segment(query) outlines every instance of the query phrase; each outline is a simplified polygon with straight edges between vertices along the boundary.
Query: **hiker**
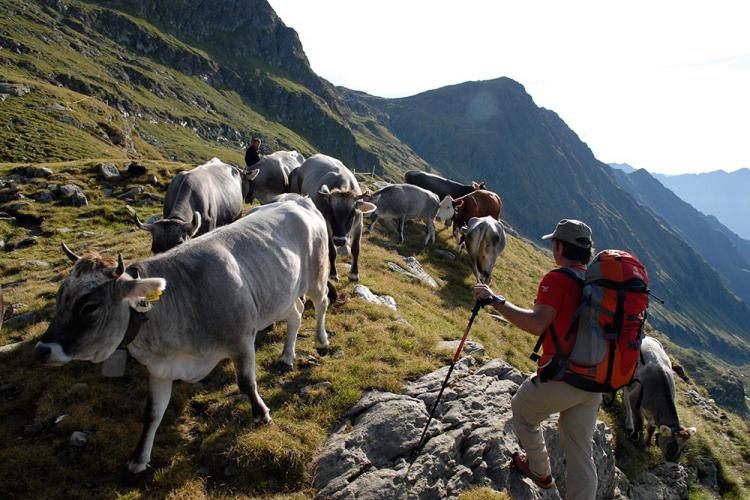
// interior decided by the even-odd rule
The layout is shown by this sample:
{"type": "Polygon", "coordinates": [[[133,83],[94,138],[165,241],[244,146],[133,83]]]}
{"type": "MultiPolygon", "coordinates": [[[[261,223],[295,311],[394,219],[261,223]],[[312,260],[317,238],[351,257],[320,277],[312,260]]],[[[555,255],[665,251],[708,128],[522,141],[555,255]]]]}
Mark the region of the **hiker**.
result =
{"type": "Polygon", "coordinates": [[[247,168],[254,165],[260,161],[259,151],[260,151],[261,140],[256,137],[252,139],[250,146],[247,149],[245,155],[245,160],[247,168]]]}
{"type": "Polygon", "coordinates": [[[524,309],[514,305],[501,296],[495,295],[487,285],[477,284],[472,291],[476,300],[492,299],[491,305],[514,325],[536,336],[552,333],[543,337],[543,352],[538,362],[537,374],[522,383],[512,401],[512,422],[521,447],[526,451],[513,453],[514,465],[518,471],[528,477],[541,488],[548,489],[555,486],[540,423],[554,413],[559,412],[559,431],[566,461],[566,499],[594,499],[597,487],[597,472],[592,456],[592,442],[601,394],[596,392],[588,392],[558,380],[542,381],[542,369],[551,365],[555,351],[554,335],[562,352],[569,352],[575,339],[566,338],[579,303],[582,284],[567,273],[571,271],[582,278],[592,255],[592,235],[590,227],[580,221],[562,219],[552,234],[542,237],[552,241],[552,251],[556,265],[569,269],[565,272],[555,271],[547,273],[540,282],[534,309],[524,309]]]}

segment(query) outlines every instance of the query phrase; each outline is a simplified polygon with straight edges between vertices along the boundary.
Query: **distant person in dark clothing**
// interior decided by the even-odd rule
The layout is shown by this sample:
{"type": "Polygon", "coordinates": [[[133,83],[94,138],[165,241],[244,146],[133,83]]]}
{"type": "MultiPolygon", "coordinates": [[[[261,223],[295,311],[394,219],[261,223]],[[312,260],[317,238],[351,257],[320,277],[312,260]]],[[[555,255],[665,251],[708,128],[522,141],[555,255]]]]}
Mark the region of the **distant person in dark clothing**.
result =
{"type": "Polygon", "coordinates": [[[260,150],[261,140],[257,138],[253,138],[250,145],[246,151],[245,158],[246,166],[249,167],[255,164],[260,161],[259,150],[260,150]]]}

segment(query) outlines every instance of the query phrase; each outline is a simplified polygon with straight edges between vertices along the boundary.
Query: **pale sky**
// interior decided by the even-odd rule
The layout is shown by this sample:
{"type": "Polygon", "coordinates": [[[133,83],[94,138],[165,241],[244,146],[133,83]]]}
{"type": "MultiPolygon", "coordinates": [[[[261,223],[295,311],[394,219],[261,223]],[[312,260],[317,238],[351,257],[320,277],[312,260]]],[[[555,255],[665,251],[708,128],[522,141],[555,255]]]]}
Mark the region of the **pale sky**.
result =
{"type": "Polygon", "coordinates": [[[450,84],[508,76],[522,83],[538,105],[556,111],[603,162],[624,162],[662,173],[698,172],[721,169],[730,171],[750,165],[750,2],[594,1],[396,0],[269,0],[279,17],[298,32],[313,71],[334,84],[384,97],[403,97],[450,84]]]}

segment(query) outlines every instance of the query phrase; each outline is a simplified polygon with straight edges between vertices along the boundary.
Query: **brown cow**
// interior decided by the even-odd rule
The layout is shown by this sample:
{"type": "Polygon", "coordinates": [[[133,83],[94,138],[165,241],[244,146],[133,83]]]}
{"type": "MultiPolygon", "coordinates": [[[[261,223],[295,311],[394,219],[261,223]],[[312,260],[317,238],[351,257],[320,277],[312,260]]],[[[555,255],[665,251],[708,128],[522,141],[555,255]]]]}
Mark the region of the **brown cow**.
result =
{"type": "Polygon", "coordinates": [[[437,214],[437,218],[445,222],[452,219],[453,223],[453,234],[458,243],[457,250],[460,249],[460,228],[468,224],[468,221],[473,217],[478,217],[491,216],[498,220],[501,218],[503,204],[500,196],[493,192],[486,190],[477,190],[473,192],[456,199],[454,199],[449,195],[444,198],[441,202],[437,214]]]}

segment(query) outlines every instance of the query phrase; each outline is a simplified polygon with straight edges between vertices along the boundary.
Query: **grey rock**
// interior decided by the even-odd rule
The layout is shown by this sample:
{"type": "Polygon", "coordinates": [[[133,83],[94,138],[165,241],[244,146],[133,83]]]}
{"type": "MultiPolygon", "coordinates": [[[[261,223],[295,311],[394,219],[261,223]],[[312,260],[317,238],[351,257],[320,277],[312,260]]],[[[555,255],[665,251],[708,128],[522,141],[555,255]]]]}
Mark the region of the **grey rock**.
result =
{"type": "Polygon", "coordinates": [[[354,295],[368,302],[381,305],[384,305],[394,310],[397,310],[397,303],[393,297],[386,295],[379,295],[375,294],[366,286],[359,284],[355,286],[353,291],[354,295]]]}
{"type": "Polygon", "coordinates": [[[0,239],[0,251],[5,249],[6,244],[4,240],[0,239]]]}
{"type": "Polygon", "coordinates": [[[23,327],[36,322],[38,318],[34,312],[28,312],[11,318],[5,321],[3,326],[7,328],[18,328],[23,327]]]}
{"type": "Polygon", "coordinates": [[[24,262],[25,267],[42,268],[47,268],[51,266],[48,262],[37,260],[28,260],[24,262]]]}
{"type": "Polygon", "coordinates": [[[85,446],[88,440],[88,433],[81,431],[74,431],[71,435],[69,439],[69,443],[71,447],[79,448],[85,446]]]}
{"type": "Polygon", "coordinates": [[[114,164],[110,163],[102,163],[98,165],[98,174],[101,179],[105,181],[114,182],[120,180],[121,176],[120,172],[114,164]]]}
{"type": "Polygon", "coordinates": [[[659,464],[651,470],[639,474],[635,479],[631,479],[629,495],[632,500],[682,500],[687,499],[689,495],[688,474],[684,467],[680,464],[671,462],[664,462],[659,464]]]}
{"type": "Polygon", "coordinates": [[[398,264],[392,262],[388,262],[387,265],[390,269],[398,273],[412,278],[422,282],[433,288],[438,288],[438,284],[422,267],[415,257],[409,256],[411,257],[404,257],[403,260],[405,268],[398,264]]]}
{"type": "Polygon", "coordinates": [[[88,205],[88,201],[83,190],[79,187],[75,185],[71,184],[68,184],[60,186],[60,196],[65,199],[70,205],[79,207],[88,205]]]}
{"type": "MultiPolygon", "coordinates": [[[[34,245],[38,243],[38,236],[30,236],[21,240],[15,244],[14,249],[19,250],[17,249],[27,248],[34,245]]],[[[39,267],[45,267],[43,266],[36,266],[39,267]]],[[[32,262],[38,262],[37,260],[32,262]]]]}
{"type": "Polygon", "coordinates": [[[138,195],[142,194],[146,191],[145,190],[142,186],[136,186],[132,188],[131,188],[116,197],[122,199],[127,198],[131,198],[138,195]]]}
{"type": "MultiPolygon", "coordinates": [[[[466,355],[473,355],[475,354],[484,355],[485,352],[484,347],[481,343],[469,340],[467,340],[464,344],[462,352],[466,355]]],[[[454,353],[460,344],[460,340],[453,340],[449,341],[445,340],[438,343],[436,347],[439,350],[448,350],[454,353]]]]}
{"type": "Polygon", "coordinates": [[[151,185],[157,185],[159,181],[158,182],[158,178],[154,175],[150,175],[147,179],[147,183],[151,185]]]}
{"type": "Polygon", "coordinates": [[[37,194],[36,201],[39,202],[43,203],[47,203],[55,201],[55,198],[53,194],[50,190],[42,190],[37,194]]]}
{"type": "Polygon", "coordinates": [[[51,276],[53,277],[48,278],[44,281],[49,282],[51,282],[52,283],[61,281],[64,277],[65,276],[61,273],[58,273],[58,274],[51,276]]]}
{"type": "Polygon", "coordinates": [[[78,233],[78,237],[85,238],[90,237],[95,235],[97,233],[90,231],[80,231],[82,232],[78,233]]]}
{"type": "MultiPolygon", "coordinates": [[[[426,443],[409,471],[407,461],[417,444],[448,367],[444,367],[404,386],[404,395],[369,390],[345,415],[346,421],[332,433],[315,458],[316,475],[315,484],[319,489],[318,498],[342,499],[347,498],[413,498],[417,499],[456,498],[461,491],[474,486],[485,486],[509,492],[512,497],[529,499],[558,498],[557,493],[544,493],[511,469],[511,456],[518,446],[510,424],[511,411],[510,402],[519,385],[512,379],[521,380],[520,373],[501,360],[495,360],[476,369],[474,358],[466,357],[458,362],[428,430],[426,443]]],[[[611,433],[604,423],[598,421],[595,434],[594,453],[599,479],[597,498],[612,498],[617,482],[611,433]]],[[[564,465],[555,416],[542,424],[550,452],[554,476],[564,496],[564,465]]]]}
{"type": "Polygon", "coordinates": [[[28,86],[23,84],[17,84],[4,82],[0,82],[0,94],[12,97],[19,97],[29,93],[32,89],[28,86]]]}
{"type": "Polygon", "coordinates": [[[29,181],[28,177],[29,178],[45,178],[51,176],[54,172],[50,168],[46,167],[26,166],[21,167],[16,167],[13,171],[15,175],[9,177],[12,178],[16,178],[20,182],[25,183],[29,181]]]}
{"type": "Polygon", "coordinates": [[[131,177],[136,177],[144,174],[148,171],[146,167],[135,162],[133,162],[128,165],[127,174],[131,177]]]}

